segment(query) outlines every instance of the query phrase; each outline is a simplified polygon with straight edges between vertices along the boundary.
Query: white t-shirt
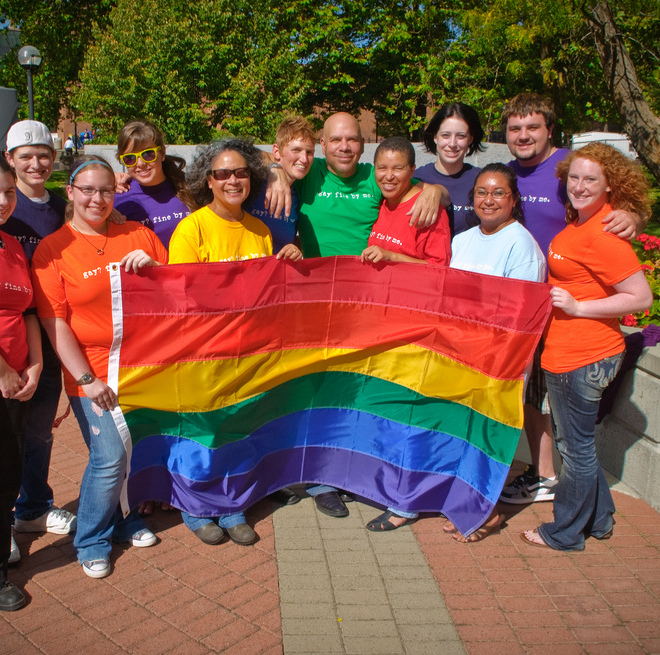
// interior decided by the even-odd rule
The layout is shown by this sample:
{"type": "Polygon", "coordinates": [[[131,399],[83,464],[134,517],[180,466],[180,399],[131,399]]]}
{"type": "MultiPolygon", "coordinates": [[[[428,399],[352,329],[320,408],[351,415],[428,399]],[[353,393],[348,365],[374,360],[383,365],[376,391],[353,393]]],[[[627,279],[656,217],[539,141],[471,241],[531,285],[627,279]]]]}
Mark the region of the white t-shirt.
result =
{"type": "Polygon", "coordinates": [[[452,241],[452,254],[450,267],[490,275],[537,282],[543,282],[546,277],[546,260],[537,243],[527,229],[516,221],[491,235],[483,234],[478,226],[472,228],[455,236],[452,241]]]}

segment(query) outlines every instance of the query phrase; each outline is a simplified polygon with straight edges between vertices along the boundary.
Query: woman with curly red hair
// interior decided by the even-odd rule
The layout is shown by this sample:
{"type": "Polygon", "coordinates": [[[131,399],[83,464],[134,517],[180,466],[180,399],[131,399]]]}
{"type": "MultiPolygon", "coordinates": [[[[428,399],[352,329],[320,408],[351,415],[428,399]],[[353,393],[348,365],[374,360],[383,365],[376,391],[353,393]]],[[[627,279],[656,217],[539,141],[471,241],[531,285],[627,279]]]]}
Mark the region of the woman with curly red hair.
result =
{"type": "Polygon", "coordinates": [[[529,543],[559,550],[584,550],[586,536],[607,540],[613,533],[614,503],[596,454],[594,434],[599,401],[604,389],[616,374],[623,358],[624,342],[617,317],[649,308],[654,298],[631,245],[602,229],[601,219],[614,209],[626,209],[646,218],[650,213],[648,186],[640,167],[611,146],[595,143],[571,153],[557,167],[557,175],[567,188],[567,227],[552,240],[548,253],[549,278],[553,309],[545,335],[541,364],[545,372],[558,449],[562,457],[562,468],[554,499],[554,520],[520,536],[529,543]]]}

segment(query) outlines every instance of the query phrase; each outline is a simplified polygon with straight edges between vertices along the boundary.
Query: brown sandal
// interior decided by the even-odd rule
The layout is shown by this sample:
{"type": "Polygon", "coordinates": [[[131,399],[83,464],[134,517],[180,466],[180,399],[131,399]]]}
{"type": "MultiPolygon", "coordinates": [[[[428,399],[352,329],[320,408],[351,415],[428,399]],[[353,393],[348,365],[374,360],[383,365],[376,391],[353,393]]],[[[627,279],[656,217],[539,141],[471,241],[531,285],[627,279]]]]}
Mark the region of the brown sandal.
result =
{"type": "Polygon", "coordinates": [[[491,534],[500,529],[505,520],[505,516],[501,514],[496,514],[491,517],[479,528],[466,537],[465,537],[459,533],[454,535],[453,538],[460,543],[475,543],[481,541],[491,534]]]}

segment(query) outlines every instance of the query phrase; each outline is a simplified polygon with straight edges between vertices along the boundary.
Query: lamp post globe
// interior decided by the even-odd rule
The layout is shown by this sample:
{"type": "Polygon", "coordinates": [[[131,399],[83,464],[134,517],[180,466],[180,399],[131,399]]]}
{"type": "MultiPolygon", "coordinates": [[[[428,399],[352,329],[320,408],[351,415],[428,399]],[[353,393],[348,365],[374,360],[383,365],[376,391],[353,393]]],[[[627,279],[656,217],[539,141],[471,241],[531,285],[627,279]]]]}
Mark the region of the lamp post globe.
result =
{"type": "Polygon", "coordinates": [[[32,46],[23,46],[18,53],[18,61],[21,67],[26,70],[28,85],[29,116],[32,121],[34,118],[33,85],[32,78],[32,74],[38,70],[42,62],[42,58],[38,49],[32,46]]]}

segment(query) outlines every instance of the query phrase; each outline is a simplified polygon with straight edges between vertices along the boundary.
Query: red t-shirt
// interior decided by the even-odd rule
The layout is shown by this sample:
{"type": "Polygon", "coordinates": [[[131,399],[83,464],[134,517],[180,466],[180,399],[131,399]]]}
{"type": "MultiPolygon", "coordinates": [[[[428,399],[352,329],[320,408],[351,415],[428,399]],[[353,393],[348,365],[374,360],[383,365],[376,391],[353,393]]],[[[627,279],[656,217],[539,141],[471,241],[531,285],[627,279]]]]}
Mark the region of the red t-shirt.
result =
{"type": "Polygon", "coordinates": [[[409,225],[410,217],[407,213],[412,207],[419,194],[419,193],[392,209],[384,198],[380,206],[378,219],[374,224],[368,242],[369,246],[375,245],[387,250],[426,261],[431,264],[444,265],[449,265],[451,254],[451,238],[447,213],[443,206],[439,208],[437,221],[431,226],[421,229],[409,225]]]}
{"type": "MultiPolygon", "coordinates": [[[[602,219],[613,209],[606,204],[600,211],[583,224],[571,223],[552,240],[548,251],[549,283],[566,290],[578,301],[601,299],[614,295],[616,291],[613,287],[642,269],[638,259],[629,243],[603,230],[602,219]]],[[[546,332],[541,362],[543,368],[554,373],[567,372],[622,352],[625,346],[618,319],[599,319],[570,317],[562,310],[554,308],[546,332]]]]}
{"type": "MultiPolygon", "coordinates": [[[[35,293],[39,318],[63,318],[73,331],[94,375],[107,383],[109,353],[113,338],[111,295],[109,268],[111,263],[118,262],[128,253],[141,248],[156,261],[162,263],[167,263],[167,251],[154,232],[137,223],[129,221],[122,225],[108,223],[108,237],[83,235],[73,229],[69,223],[43,240],[37,248],[32,261],[35,293]],[[102,249],[104,254],[97,254],[97,249],[102,249]]],[[[84,396],[82,389],[75,384],[75,380],[65,368],[64,375],[67,395],[84,396]]]]}
{"type": "Polygon", "coordinates": [[[23,314],[33,303],[33,293],[29,267],[26,257],[20,244],[14,237],[0,231],[0,237],[5,247],[0,249],[0,354],[11,368],[21,374],[28,365],[28,348],[26,336],[26,328],[23,314]]]}

